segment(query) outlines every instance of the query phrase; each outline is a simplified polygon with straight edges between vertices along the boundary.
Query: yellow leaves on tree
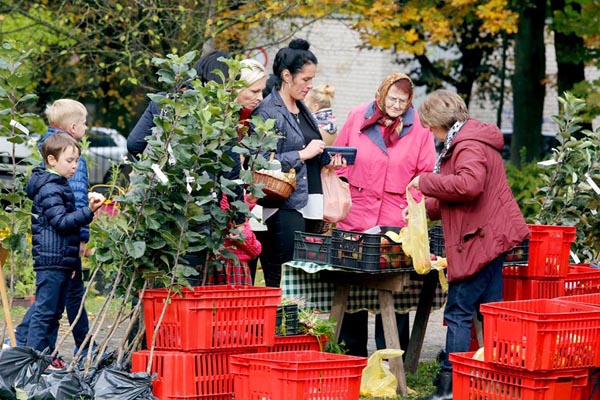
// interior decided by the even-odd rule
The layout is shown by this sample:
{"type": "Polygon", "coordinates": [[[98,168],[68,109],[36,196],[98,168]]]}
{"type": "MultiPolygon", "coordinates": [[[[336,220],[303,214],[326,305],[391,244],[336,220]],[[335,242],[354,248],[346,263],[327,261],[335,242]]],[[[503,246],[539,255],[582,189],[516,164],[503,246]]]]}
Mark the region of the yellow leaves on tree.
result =
{"type": "Polygon", "coordinates": [[[517,14],[508,9],[507,0],[489,0],[484,2],[473,0],[455,0],[447,2],[442,7],[437,7],[426,5],[420,0],[409,0],[400,5],[394,0],[356,2],[346,12],[351,16],[361,16],[356,19],[353,27],[359,32],[365,47],[376,47],[398,51],[403,51],[413,54],[423,54],[426,45],[446,44],[456,42],[456,37],[452,28],[477,20],[481,21],[480,32],[483,36],[489,34],[495,35],[501,31],[509,33],[515,33],[517,22],[517,14]]]}

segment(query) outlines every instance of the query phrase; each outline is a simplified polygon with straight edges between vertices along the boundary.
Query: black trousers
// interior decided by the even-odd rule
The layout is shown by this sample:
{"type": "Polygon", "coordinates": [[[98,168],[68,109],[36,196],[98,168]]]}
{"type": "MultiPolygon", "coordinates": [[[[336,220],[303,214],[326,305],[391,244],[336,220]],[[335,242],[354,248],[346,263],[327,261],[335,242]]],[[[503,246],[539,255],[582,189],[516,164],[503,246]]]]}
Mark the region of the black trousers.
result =
{"type": "MultiPolygon", "coordinates": [[[[368,356],[367,346],[368,336],[368,311],[360,311],[355,313],[345,313],[339,339],[340,344],[343,340],[348,355],[361,356],[365,357],[368,356]]],[[[404,314],[396,314],[396,321],[399,337],[401,349],[406,351],[409,340],[409,313],[404,314]]],[[[375,323],[375,338],[377,350],[386,348],[381,315],[377,313],[375,323]]],[[[403,356],[405,359],[406,352],[403,356]]]]}
{"type": "MultiPolygon", "coordinates": [[[[257,266],[260,259],[261,263],[261,267],[263,262],[261,258],[262,253],[261,251],[261,255],[247,262],[250,270],[252,283],[254,285],[255,280],[256,276],[257,266]]],[[[254,231],[257,240],[261,243],[264,253],[267,241],[268,232],[263,230],[264,231],[254,231]]]]}
{"type": "Polygon", "coordinates": [[[315,233],[315,227],[321,221],[305,219],[299,211],[292,209],[279,209],[276,213],[267,219],[266,223],[268,230],[264,236],[265,243],[261,241],[263,248],[260,258],[265,278],[266,287],[280,287],[281,277],[281,264],[293,260],[294,243],[295,231],[315,233]]]}

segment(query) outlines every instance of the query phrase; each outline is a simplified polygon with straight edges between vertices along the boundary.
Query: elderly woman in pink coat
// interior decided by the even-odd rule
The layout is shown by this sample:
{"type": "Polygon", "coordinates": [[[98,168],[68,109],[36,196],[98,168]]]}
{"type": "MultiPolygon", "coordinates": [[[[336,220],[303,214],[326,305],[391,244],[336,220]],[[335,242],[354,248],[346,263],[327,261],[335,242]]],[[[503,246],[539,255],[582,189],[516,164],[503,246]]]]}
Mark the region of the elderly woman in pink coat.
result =
{"type": "MultiPolygon", "coordinates": [[[[374,101],[360,105],[350,111],[349,115],[334,144],[336,146],[346,146],[358,148],[355,163],[338,170],[338,174],[350,183],[352,207],[347,217],[337,224],[337,228],[360,232],[376,226],[390,226],[403,227],[406,223],[402,215],[407,203],[405,193],[406,187],[413,178],[423,173],[432,171],[436,160],[435,147],[431,131],[423,127],[412,103],[413,93],[413,84],[409,76],[399,73],[395,73],[388,76],[379,86],[374,101]]],[[[344,315],[340,339],[345,342],[350,355],[367,356],[367,311],[344,315]]],[[[397,315],[398,329],[402,348],[406,348],[408,341],[408,314],[397,315]]],[[[378,348],[385,348],[381,319],[379,315],[376,320],[376,342],[378,348]]]]}

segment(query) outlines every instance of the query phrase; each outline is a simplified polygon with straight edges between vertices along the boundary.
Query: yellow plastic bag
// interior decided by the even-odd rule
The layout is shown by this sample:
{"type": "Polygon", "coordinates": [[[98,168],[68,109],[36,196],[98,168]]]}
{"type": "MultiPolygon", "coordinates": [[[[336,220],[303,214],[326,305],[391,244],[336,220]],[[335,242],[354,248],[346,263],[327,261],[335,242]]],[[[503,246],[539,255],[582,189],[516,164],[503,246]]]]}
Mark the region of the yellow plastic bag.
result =
{"type": "Polygon", "coordinates": [[[415,202],[409,190],[406,190],[406,194],[408,206],[408,218],[407,227],[401,230],[402,244],[403,251],[412,258],[413,266],[416,272],[420,274],[427,274],[431,269],[431,264],[426,212],[425,207],[425,196],[423,196],[420,203],[415,202]]]}
{"type": "Polygon", "coordinates": [[[396,398],[397,379],[391,372],[388,367],[382,364],[382,359],[389,359],[402,356],[404,350],[394,349],[384,349],[375,351],[369,358],[367,365],[363,370],[360,389],[360,395],[367,397],[383,397],[396,398]]]}

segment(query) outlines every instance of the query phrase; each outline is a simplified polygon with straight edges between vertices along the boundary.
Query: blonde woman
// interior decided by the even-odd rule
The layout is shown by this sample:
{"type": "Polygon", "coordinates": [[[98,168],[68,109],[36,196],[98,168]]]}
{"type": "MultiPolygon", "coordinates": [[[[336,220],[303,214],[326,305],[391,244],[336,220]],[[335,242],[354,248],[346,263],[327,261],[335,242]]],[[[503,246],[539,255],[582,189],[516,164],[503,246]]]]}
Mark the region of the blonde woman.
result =
{"type": "Polygon", "coordinates": [[[318,122],[320,131],[326,146],[332,145],[337,136],[338,128],[336,123],[336,119],[333,113],[332,106],[333,99],[335,96],[335,87],[331,84],[324,83],[317,86],[310,91],[308,93],[305,99],[305,103],[317,121],[318,122]]]}

